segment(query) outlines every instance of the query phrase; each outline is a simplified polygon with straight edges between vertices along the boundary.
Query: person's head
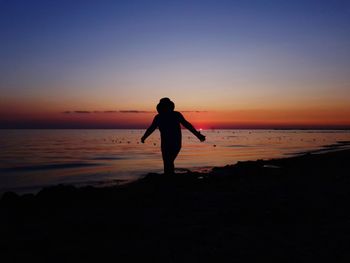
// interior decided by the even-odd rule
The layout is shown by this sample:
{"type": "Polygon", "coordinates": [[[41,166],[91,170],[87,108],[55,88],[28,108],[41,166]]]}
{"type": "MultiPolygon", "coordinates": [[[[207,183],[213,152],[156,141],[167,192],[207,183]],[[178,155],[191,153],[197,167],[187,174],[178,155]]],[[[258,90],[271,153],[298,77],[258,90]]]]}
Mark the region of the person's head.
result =
{"type": "Polygon", "coordinates": [[[158,104],[156,108],[157,108],[157,112],[160,113],[160,114],[169,112],[174,111],[175,107],[175,104],[168,98],[162,98],[158,104]]]}

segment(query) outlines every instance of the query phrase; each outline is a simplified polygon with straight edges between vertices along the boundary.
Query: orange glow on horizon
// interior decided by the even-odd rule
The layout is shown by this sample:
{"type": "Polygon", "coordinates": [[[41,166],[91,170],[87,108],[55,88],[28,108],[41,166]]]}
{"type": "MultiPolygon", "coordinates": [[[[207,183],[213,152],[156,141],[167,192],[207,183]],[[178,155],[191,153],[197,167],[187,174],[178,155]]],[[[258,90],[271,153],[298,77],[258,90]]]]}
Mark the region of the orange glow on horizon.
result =
{"type": "MultiPolygon", "coordinates": [[[[225,111],[214,111],[194,112],[185,110],[182,112],[186,119],[192,123],[197,129],[228,128],[263,128],[318,127],[350,127],[350,109],[334,109],[330,110],[312,109],[301,109],[297,110],[247,110],[225,111]]],[[[30,126],[45,127],[45,123],[49,127],[58,127],[107,128],[146,128],[152,121],[156,113],[152,111],[148,112],[130,112],[126,111],[96,112],[83,111],[70,113],[58,112],[24,112],[0,113],[0,118],[3,123],[19,123],[25,123],[30,126]]]]}

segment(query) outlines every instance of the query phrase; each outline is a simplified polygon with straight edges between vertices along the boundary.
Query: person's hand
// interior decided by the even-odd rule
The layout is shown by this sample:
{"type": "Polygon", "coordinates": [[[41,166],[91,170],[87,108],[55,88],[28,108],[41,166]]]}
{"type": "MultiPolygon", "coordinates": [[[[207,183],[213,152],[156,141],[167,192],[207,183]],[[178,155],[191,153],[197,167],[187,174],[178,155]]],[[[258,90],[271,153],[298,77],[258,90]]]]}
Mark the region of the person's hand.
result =
{"type": "Polygon", "coordinates": [[[197,136],[200,141],[203,142],[206,140],[206,137],[203,135],[199,133],[198,136],[197,136]]]}
{"type": "Polygon", "coordinates": [[[145,142],[145,138],[143,136],[141,139],[142,144],[143,143],[145,142]]]}

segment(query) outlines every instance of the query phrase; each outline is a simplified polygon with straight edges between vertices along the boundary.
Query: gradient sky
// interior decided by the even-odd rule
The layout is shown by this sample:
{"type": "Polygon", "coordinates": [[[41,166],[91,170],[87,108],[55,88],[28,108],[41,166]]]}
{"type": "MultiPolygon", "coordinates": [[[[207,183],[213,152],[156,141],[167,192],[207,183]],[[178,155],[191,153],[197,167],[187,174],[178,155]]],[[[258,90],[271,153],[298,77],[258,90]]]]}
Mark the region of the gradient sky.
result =
{"type": "Polygon", "coordinates": [[[304,1],[248,1],[189,1],[71,1],[0,0],[0,127],[107,127],[145,127],[153,118],[155,107],[161,97],[170,97],[176,104],[176,108],[199,128],[222,127],[226,128],[247,127],[350,127],[350,2],[332,0],[304,1]]]}

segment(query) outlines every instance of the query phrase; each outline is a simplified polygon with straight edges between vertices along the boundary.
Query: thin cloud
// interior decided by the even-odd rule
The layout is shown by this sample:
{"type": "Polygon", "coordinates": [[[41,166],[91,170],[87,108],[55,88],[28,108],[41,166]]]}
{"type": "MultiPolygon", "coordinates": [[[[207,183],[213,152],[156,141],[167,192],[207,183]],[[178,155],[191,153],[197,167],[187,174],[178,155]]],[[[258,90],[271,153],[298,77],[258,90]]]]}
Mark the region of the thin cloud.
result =
{"type": "Polygon", "coordinates": [[[123,113],[154,113],[154,111],[147,111],[133,110],[121,110],[118,112],[123,113]]]}
{"type": "MultiPolygon", "coordinates": [[[[92,111],[82,110],[78,110],[74,111],[64,111],[61,113],[66,114],[91,114],[95,113],[96,114],[105,114],[124,113],[139,114],[142,113],[155,113],[155,111],[151,111],[133,110],[110,110],[100,111],[96,110],[92,111]]],[[[208,111],[197,111],[186,110],[180,112],[187,113],[204,113],[208,111]]]]}
{"type": "Polygon", "coordinates": [[[194,111],[188,110],[190,111],[182,111],[180,112],[187,113],[205,113],[209,111],[194,111]]]}
{"type": "Polygon", "coordinates": [[[92,113],[99,114],[106,114],[123,113],[137,113],[135,114],[142,113],[154,113],[154,111],[150,111],[132,110],[110,110],[100,111],[96,110],[92,111],[82,110],[77,110],[75,111],[64,111],[61,113],[66,114],[88,114],[92,113]]]}
{"type": "Polygon", "coordinates": [[[89,114],[92,112],[83,110],[77,110],[79,111],[75,111],[75,113],[82,114],[89,114]]]}
{"type": "Polygon", "coordinates": [[[107,111],[103,111],[103,113],[116,113],[119,111],[113,110],[105,110],[107,111]]]}
{"type": "Polygon", "coordinates": [[[68,114],[89,114],[92,112],[83,110],[79,110],[77,111],[65,111],[61,113],[68,114]]]}

